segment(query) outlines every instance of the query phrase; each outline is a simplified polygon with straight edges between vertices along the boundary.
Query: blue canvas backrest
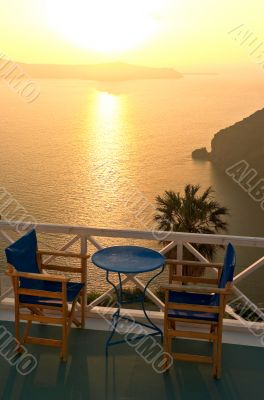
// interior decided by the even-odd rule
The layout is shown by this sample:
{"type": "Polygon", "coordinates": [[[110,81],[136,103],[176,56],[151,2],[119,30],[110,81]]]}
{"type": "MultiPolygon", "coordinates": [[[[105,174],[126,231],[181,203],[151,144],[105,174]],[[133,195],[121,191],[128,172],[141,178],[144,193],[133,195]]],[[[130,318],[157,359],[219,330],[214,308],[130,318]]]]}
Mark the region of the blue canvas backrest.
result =
{"type": "Polygon", "coordinates": [[[227,247],[226,253],[225,256],[224,263],[221,275],[218,286],[219,288],[223,288],[226,286],[227,282],[232,282],[233,280],[234,270],[236,261],[235,252],[233,245],[230,242],[227,247]]]}
{"type": "Polygon", "coordinates": [[[32,230],[5,249],[6,258],[8,263],[12,265],[16,270],[20,272],[33,273],[40,273],[37,261],[37,239],[35,230],[32,230]]]}

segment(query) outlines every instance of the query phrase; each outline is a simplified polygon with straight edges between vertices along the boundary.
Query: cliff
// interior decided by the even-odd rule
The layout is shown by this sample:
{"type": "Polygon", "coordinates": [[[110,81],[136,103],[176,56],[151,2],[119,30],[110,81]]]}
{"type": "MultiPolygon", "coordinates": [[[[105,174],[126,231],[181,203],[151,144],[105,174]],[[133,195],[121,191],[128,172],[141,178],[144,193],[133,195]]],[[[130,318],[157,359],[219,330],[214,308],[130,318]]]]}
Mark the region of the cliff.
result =
{"type": "Polygon", "coordinates": [[[264,176],[264,109],[262,109],[239,122],[225,129],[219,131],[214,137],[211,144],[212,149],[211,154],[211,159],[220,169],[225,169],[237,162],[244,160],[251,166],[249,167],[256,169],[259,175],[264,176]]]}
{"type": "MultiPolygon", "coordinates": [[[[210,160],[218,167],[222,170],[226,170],[229,167],[240,161],[245,160],[250,167],[255,169],[259,177],[264,177],[264,109],[262,109],[229,127],[223,129],[216,133],[211,143],[211,153],[208,153],[208,160],[210,160]]],[[[197,152],[192,152],[197,155],[197,152]]]]}

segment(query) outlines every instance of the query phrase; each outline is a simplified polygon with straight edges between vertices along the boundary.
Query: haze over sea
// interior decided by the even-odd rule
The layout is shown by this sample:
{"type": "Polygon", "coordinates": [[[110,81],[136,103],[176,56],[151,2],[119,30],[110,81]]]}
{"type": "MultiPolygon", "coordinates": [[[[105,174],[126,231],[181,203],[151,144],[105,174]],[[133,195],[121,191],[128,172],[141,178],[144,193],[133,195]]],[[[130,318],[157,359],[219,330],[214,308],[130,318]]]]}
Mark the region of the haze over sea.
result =
{"type": "MultiPolygon", "coordinates": [[[[113,228],[132,228],[147,229],[129,210],[124,201],[132,187],[146,197],[151,204],[155,204],[155,196],[167,189],[181,191],[186,183],[201,184],[202,188],[212,185],[216,192],[216,198],[231,210],[229,234],[256,236],[264,236],[263,213],[258,205],[227,176],[219,172],[208,162],[198,162],[191,159],[192,149],[207,146],[210,150],[210,142],[215,133],[264,107],[264,81],[249,75],[245,80],[233,75],[223,74],[219,75],[186,75],[183,79],[116,82],[96,82],[76,80],[39,80],[40,97],[30,105],[25,102],[3,82],[0,83],[0,164],[1,186],[6,188],[38,222],[60,223],[113,228]]],[[[259,300],[261,272],[257,272],[243,287],[252,298],[259,300]],[[250,289],[254,283],[254,294],[250,289]]],[[[245,266],[248,261],[256,259],[259,253],[239,249],[239,264],[245,266]]],[[[1,257],[1,270],[5,267],[1,257]]]]}

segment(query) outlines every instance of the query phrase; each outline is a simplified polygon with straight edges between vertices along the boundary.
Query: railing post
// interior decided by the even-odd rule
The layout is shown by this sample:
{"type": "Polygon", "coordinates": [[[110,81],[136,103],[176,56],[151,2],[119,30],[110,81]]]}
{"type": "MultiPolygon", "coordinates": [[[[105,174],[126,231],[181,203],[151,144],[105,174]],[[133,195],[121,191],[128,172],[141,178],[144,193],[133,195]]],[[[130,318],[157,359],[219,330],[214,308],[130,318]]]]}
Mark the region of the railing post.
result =
{"type": "MultiPolygon", "coordinates": [[[[181,241],[180,240],[177,244],[177,257],[179,260],[183,260],[183,242],[181,241]]],[[[178,276],[182,276],[183,268],[181,264],[177,264],[176,269],[177,267],[177,274],[178,276]]]]}
{"type": "Polygon", "coordinates": [[[13,291],[13,287],[10,281],[10,278],[5,275],[4,273],[0,273],[0,306],[4,299],[6,298],[11,294],[12,296],[13,291]],[[8,285],[7,283],[8,281],[8,285]]]}

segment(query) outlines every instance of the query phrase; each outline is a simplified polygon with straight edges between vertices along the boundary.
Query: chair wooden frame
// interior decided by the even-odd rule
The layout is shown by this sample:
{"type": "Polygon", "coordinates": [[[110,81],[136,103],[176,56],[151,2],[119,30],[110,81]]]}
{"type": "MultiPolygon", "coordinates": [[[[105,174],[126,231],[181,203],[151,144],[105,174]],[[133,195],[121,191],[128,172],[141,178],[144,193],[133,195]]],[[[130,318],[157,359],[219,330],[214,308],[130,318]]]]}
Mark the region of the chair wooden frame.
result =
{"type": "MultiPolygon", "coordinates": [[[[202,266],[209,268],[218,268],[218,278],[208,278],[176,275],[171,273],[170,277],[171,281],[179,281],[182,285],[171,283],[163,286],[165,293],[164,328],[164,352],[170,354],[176,360],[210,363],[213,365],[213,376],[220,379],[221,373],[222,341],[223,320],[227,299],[232,291],[232,283],[228,282],[223,289],[217,287],[221,274],[223,264],[209,263],[204,263],[182,260],[168,260],[172,264],[202,266]],[[213,346],[212,356],[198,355],[172,352],[171,343],[172,339],[177,337],[212,341],[213,346]],[[194,293],[195,294],[219,294],[219,305],[215,306],[211,305],[188,304],[169,302],[169,291],[194,293]],[[169,310],[175,310],[212,313],[219,315],[217,321],[209,321],[205,319],[198,319],[169,317],[169,310]],[[195,330],[179,329],[178,324],[185,327],[191,324],[195,324],[195,330]],[[193,284],[188,285],[189,281],[193,284]],[[203,329],[198,330],[199,327],[203,329]]],[[[165,367],[169,364],[166,363],[165,367]]]]}
{"type": "Polygon", "coordinates": [[[88,254],[83,254],[60,251],[55,251],[37,250],[37,262],[41,273],[32,273],[18,272],[11,264],[7,264],[7,269],[6,274],[11,278],[14,290],[15,310],[15,335],[17,340],[21,345],[20,350],[23,350],[23,344],[28,343],[46,345],[61,348],[60,356],[63,361],[67,361],[68,353],[68,338],[71,325],[73,323],[78,327],[84,328],[85,324],[85,282],[87,274],[87,265],[88,254]],[[62,329],[62,340],[33,337],[29,335],[32,322],[61,325],[62,329]],[[64,276],[46,273],[41,272],[49,270],[61,272],[66,272],[80,275],[80,280],[84,285],[79,294],[72,302],[70,307],[68,307],[67,296],[67,284],[71,279],[64,276]],[[20,278],[32,279],[34,280],[56,282],[61,283],[61,291],[57,292],[52,291],[20,288],[19,282],[20,278]],[[43,256],[69,257],[81,259],[81,267],[74,267],[48,264],[44,264],[43,260],[43,256]],[[25,303],[21,303],[19,299],[20,295],[39,296],[50,299],[51,303],[46,305],[25,303]],[[76,304],[79,299],[81,300],[81,319],[76,318],[75,313],[76,304]],[[26,326],[24,332],[23,337],[20,336],[20,321],[26,321],[26,326]],[[61,307],[51,305],[53,301],[61,303],[61,307]],[[30,313],[20,310],[22,309],[28,309],[30,313]],[[44,314],[45,310],[49,315],[44,314]]]}

